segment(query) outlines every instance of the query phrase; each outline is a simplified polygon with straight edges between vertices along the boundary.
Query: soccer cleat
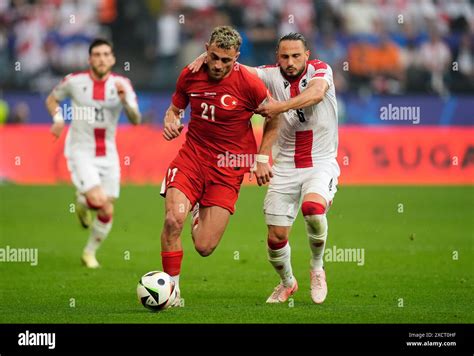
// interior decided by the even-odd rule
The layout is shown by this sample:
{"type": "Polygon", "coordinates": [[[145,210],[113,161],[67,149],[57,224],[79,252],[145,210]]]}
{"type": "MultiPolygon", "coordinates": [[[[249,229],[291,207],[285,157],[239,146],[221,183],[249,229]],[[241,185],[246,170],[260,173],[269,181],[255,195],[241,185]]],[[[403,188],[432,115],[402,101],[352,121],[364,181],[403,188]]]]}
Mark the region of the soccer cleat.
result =
{"type": "Polygon", "coordinates": [[[287,301],[289,297],[295,293],[298,289],[298,285],[296,279],[292,287],[287,287],[285,286],[281,283],[275,288],[273,292],[267,300],[266,303],[283,303],[287,301]]]}
{"type": "Polygon", "coordinates": [[[191,230],[193,230],[196,228],[197,228],[199,220],[199,203],[196,203],[194,207],[192,209],[192,215],[191,226],[191,230]]]}
{"type": "MultiPolygon", "coordinates": [[[[76,213],[83,228],[89,228],[92,223],[92,215],[90,210],[76,199],[76,213]]],[[[77,192],[76,192],[76,198],[81,193],[77,192]]]]}
{"type": "Polygon", "coordinates": [[[176,295],[175,299],[172,304],[171,302],[170,308],[171,307],[182,307],[183,305],[181,304],[180,291],[179,289],[176,289],[176,295]]]}
{"type": "Polygon", "coordinates": [[[313,271],[313,269],[310,273],[311,283],[311,297],[314,303],[318,304],[322,304],[326,298],[328,292],[326,280],[326,275],[324,270],[313,271]]]}
{"type": "Polygon", "coordinates": [[[84,252],[81,258],[82,263],[88,268],[95,269],[100,267],[100,266],[95,256],[95,254],[84,252]]]}

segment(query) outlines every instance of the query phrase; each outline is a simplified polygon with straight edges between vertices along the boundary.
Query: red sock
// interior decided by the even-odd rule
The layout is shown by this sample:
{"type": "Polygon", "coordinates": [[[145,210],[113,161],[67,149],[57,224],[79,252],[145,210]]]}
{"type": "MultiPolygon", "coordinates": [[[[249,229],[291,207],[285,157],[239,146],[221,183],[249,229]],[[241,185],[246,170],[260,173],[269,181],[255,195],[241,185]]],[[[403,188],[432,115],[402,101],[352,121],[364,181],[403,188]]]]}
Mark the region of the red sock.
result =
{"type": "Polygon", "coordinates": [[[288,242],[288,240],[285,240],[277,243],[273,242],[269,239],[267,241],[268,247],[272,250],[278,250],[284,247],[288,242]]]}
{"type": "Polygon", "coordinates": [[[112,215],[105,215],[97,214],[97,219],[103,223],[105,224],[111,221],[112,219],[112,215]]]}
{"type": "Polygon", "coordinates": [[[183,251],[181,250],[179,251],[161,252],[163,269],[164,271],[165,272],[171,276],[175,276],[180,274],[181,263],[182,261],[183,255],[183,251]]]}
{"type": "Polygon", "coordinates": [[[310,201],[304,201],[302,205],[301,209],[304,216],[311,215],[320,215],[325,214],[326,210],[326,209],[321,203],[310,201]]]}

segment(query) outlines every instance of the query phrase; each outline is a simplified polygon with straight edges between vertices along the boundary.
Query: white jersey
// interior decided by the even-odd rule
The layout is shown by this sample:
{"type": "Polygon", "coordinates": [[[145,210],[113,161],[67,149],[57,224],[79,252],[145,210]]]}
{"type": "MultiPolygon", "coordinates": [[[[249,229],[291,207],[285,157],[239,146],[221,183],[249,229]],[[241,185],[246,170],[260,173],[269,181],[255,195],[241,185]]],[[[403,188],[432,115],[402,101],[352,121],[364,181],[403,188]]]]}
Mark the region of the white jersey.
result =
{"type": "Polygon", "coordinates": [[[332,70],[329,65],[319,60],[309,60],[305,72],[298,78],[291,80],[283,76],[279,66],[265,66],[257,68],[258,74],[274,97],[281,102],[296,96],[306,89],[310,81],[319,78],[326,80],[329,86],[324,98],[320,103],[303,109],[291,110],[283,114],[284,120],[280,127],[280,134],[272,149],[274,165],[287,168],[306,168],[316,166],[318,161],[335,160],[337,155],[338,133],[337,104],[333,80],[332,70]]]}
{"type": "Polygon", "coordinates": [[[63,115],[66,121],[71,120],[70,128],[67,134],[64,153],[67,159],[79,155],[83,157],[92,158],[104,165],[116,164],[118,157],[115,140],[116,129],[122,106],[115,84],[119,82],[123,85],[129,105],[138,107],[136,96],[130,81],[125,77],[112,73],[104,81],[94,80],[91,76],[89,71],[68,74],[55,88],[52,94],[59,102],[70,97],[72,106],[63,108],[63,115]]]}

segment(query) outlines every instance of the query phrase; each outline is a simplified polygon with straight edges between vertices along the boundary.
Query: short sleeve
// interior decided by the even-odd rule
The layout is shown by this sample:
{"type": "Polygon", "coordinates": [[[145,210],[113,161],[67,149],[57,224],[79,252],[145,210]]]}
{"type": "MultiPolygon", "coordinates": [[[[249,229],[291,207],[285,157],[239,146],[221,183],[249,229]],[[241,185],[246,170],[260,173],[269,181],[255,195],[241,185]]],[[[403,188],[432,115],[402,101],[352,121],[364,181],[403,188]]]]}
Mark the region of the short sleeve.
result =
{"type": "Polygon", "coordinates": [[[68,76],[64,77],[62,81],[53,89],[53,95],[58,101],[62,101],[69,97],[70,95],[70,83],[71,79],[69,74],[68,76]]]}
{"type": "Polygon", "coordinates": [[[266,99],[268,90],[263,81],[251,74],[248,80],[250,86],[251,99],[253,109],[255,109],[266,99]]]}
{"type": "Polygon", "coordinates": [[[327,81],[329,87],[333,86],[333,73],[331,68],[329,65],[325,64],[325,65],[320,67],[316,69],[315,73],[311,77],[310,81],[317,78],[321,78],[327,81]]]}
{"type": "Polygon", "coordinates": [[[189,102],[189,98],[186,92],[186,77],[189,72],[189,71],[186,67],[181,73],[177,81],[176,85],[176,89],[172,96],[172,104],[178,108],[181,109],[185,109],[189,102]]]}
{"type": "Polygon", "coordinates": [[[264,82],[266,86],[269,86],[270,84],[270,74],[269,72],[270,68],[274,68],[275,67],[274,65],[268,66],[270,65],[263,65],[255,68],[257,72],[258,77],[264,82]]]}
{"type": "Polygon", "coordinates": [[[125,95],[126,101],[130,107],[134,108],[138,108],[138,105],[137,96],[131,82],[128,78],[123,78],[122,83],[123,81],[125,91],[125,95]]]}

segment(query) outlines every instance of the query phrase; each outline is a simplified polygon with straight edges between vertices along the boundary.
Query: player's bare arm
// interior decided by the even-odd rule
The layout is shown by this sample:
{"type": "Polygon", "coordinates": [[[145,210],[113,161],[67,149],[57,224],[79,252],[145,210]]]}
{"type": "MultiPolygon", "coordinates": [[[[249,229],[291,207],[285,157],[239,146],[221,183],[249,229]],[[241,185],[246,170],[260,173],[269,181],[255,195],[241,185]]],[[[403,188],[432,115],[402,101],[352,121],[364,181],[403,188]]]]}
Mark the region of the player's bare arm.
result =
{"type": "Polygon", "coordinates": [[[141,122],[141,115],[139,111],[138,106],[133,105],[127,101],[126,96],[126,92],[123,84],[119,82],[116,82],[115,85],[126,115],[128,119],[132,124],[137,125],[141,122]]]}
{"type": "Polygon", "coordinates": [[[167,109],[164,120],[164,127],[163,134],[164,138],[168,141],[175,139],[179,136],[184,127],[180,120],[180,114],[183,111],[174,105],[172,103],[168,109],[167,109]]]}
{"type": "MultiPolygon", "coordinates": [[[[203,64],[207,63],[207,52],[203,52],[202,54],[198,56],[195,60],[188,65],[188,69],[193,73],[195,73],[199,71],[203,64]]],[[[239,62],[240,64],[241,65],[245,67],[248,71],[255,75],[257,75],[257,70],[253,67],[248,66],[243,64],[239,62]]]]}
{"type": "MultiPolygon", "coordinates": [[[[274,176],[269,162],[269,158],[271,154],[272,147],[279,134],[279,128],[280,116],[278,115],[273,117],[269,117],[265,119],[262,141],[256,159],[255,164],[252,170],[250,176],[250,180],[253,172],[256,177],[258,185],[260,186],[270,182],[270,179],[274,176]]],[[[276,101],[268,94],[267,101],[271,102],[276,101]]]]}
{"type": "Polygon", "coordinates": [[[277,101],[265,103],[259,106],[256,113],[266,117],[271,117],[287,111],[305,108],[317,104],[323,100],[325,94],[329,87],[327,81],[322,78],[315,78],[309,82],[307,89],[297,96],[286,101],[278,102],[277,101]]]}
{"type": "Polygon", "coordinates": [[[63,129],[65,125],[64,119],[60,109],[59,102],[51,92],[45,102],[46,107],[49,113],[53,119],[53,124],[50,129],[50,132],[57,138],[59,138],[63,129]]]}

